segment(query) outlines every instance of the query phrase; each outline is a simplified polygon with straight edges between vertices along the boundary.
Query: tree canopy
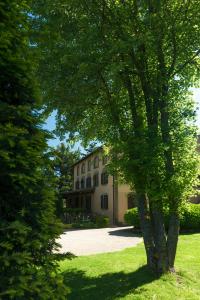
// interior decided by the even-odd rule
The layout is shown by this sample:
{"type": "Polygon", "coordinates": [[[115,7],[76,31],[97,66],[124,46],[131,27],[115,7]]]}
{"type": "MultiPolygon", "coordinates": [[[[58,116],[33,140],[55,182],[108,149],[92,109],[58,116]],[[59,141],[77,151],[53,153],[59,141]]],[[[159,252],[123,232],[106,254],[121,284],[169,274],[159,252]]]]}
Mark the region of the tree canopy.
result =
{"type": "Polygon", "coordinates": [[[67,130],[73,133],[77,133],[86,140],[96,139],[109,146],[113,155],[119,155],[114,165],[123,172],[125,179],[135,188],[138,198],[138,205],[147,255],[148,264],[155,267],[160,272],[173,268],[178,237],[178,214],[181,203],[186,199],[194,184],[197,173],[196,130],[194,125],[195,111],[194,104],[190,94],[190,88],[198,83],[200,51],[200,4],[198,0],[187,1],[161,0],[139,1],[135,0],[127,1],[110,0],[94,1],[57,0],[57,1],[42,1],[32,6],[37,17],[33,25],[41,33],[35,40],[41,55],[39,74],[44,92],[44,100],[49,109],[57,109],[59,114],[58,129],[62,132],[67,130]],[[162,213],[164,208],[170,209],[171,219],[167,238],[164,227],[162,213]]]}

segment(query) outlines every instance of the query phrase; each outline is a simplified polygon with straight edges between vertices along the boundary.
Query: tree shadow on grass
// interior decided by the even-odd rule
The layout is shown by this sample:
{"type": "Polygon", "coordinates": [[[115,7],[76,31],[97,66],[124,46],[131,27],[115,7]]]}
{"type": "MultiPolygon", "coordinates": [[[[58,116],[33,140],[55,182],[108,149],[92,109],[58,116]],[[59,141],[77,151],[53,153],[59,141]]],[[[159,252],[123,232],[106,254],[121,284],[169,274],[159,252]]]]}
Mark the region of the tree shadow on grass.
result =
{"type": "Polygon", "coordinates": [[[69,300],[82,300],[80,299],[89,300],[111,300],[119,298],[117,297],[122,297],[130,293],[137,295],[146,290],[144,285],[158,279],[155,275],[148,270],[146,266],[143,266],[133,272],[129,273],[120,272],[116,273],[106,273],[99,277],[90,277],[86,276],[85,272],[80,270],[73,269],[63,273],[66,286],[70,288],[70,293],[67,298],[69,300]]]}

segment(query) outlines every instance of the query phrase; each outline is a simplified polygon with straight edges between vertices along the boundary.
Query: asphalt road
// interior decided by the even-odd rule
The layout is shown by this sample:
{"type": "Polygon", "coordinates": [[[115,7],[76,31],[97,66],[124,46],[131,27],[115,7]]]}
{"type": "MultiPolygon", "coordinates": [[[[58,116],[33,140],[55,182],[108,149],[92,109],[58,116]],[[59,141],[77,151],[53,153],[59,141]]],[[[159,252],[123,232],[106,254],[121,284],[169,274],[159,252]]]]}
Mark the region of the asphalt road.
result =
{"type": "Polygon", "coordinates": [[[141,237],[140,237],[132,232],[132,227],[117,227],[113,228],[94,229],[76,230],[78,229],[72,230],[66,230],[64,234],[62,234],[58,240],[62,247],[59,252],[70,252],[78,256],[83,255],[87,255],[99,253],[113,252],[121,250],[127,248],[135,246],[142,241],[141,237]]]}

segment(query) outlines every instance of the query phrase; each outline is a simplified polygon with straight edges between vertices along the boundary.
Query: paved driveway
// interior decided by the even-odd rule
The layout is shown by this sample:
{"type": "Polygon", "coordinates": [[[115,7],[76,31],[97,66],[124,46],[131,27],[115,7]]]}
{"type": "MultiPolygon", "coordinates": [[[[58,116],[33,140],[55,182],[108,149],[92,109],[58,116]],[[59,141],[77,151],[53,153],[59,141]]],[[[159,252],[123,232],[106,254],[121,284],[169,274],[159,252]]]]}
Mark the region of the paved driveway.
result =
{"type": "Polygon", "coordinates": [[[93,229],[79,230],[68,230],[62,235],[58,241],[62,246],[60,252],[71,252],[76,255],[87,255],[91,254],[109,252],[113,252],[137,245],[138,243],[142,241],[141,237],[136,235],[131,231],[132,227],[116,227],[114,228],[93,229]]]}

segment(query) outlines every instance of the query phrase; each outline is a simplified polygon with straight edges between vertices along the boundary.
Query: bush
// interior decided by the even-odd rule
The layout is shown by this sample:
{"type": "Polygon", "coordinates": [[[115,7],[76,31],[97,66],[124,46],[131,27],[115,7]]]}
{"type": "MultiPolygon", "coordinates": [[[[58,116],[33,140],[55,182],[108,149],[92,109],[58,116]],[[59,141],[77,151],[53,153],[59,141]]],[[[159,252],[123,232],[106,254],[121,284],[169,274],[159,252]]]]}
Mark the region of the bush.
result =
{"type": "Polygon", "coordinates": [[[97,228],[97,226],[94,222],[90,221],[83,221],[85,222],[73,223],[71,224],[72,228],[83,229],[97,228]]]}
{"type": "Polygon", "coordinates": [[[108,217],[107,216],[97,215],[95,216],[93,216],[93,218],[86,220],[78,220],[75,222],[71,224],[72,228],[86,229],[93,228],[103,228],[108,227],[110,222],[108,217]]]}
{"type": "Polygon", "coordinates": [[[63,223],[62,226],[63,230],[70,229],[72,228],[72,224],[67,224],[63,223]]]}
{"type": "Polygon", "coordinates": [[[87,229],[93,228],[97,228],[97,226],[94,222],[88,221],[89,222],[84,222],[82,223],[82,227],[86,229],[89,228],[87,229]]]}
{"type": "Polygon", "coordinates": [[[82,223],[73,223],[71,224],[72,228],[77,228],[78,229],[82,228],[82,223]]]}
{"type": "Polygon", "coordinates": [[[109,223],[109,218],[106,216],[98,215],[97,217],[96,215],[95,222],[97,226],[97,227],[102,228],[108,227],[110,222],[109,223]]]}
{"type": "Polygon", "coordinates": [[[85,213],[85,210],[81,208],[67,208],[66,207],[65,212],[70,214],[73,215],[77,215],[85,213]]]}
{"type": "Polygon", "coordinates": [[[200,230],[200,204],[189,204],[183,208],[181,212],[180,225],[181,228],[184,229],[189,229],[200,230]]]}
{"type": "MultiPolygon", "coordinates": [[[[187,229],[200,230],[200,204],[192,204],[190,203],[186,205],[181,209],[180,222],[180,228],[183,229],[187,229]]],[[[124,216],[125,221],[128,225],[133,226],[135,227],[133,228],[140,228],[140,224],[139,219],[137,208],[134,208],[127,210],[124,216]]],[[[169,221],[169,214],[166,210],[166,212],[164,212],[164,216],[166,228],[168,227],[169,221]]]]}
{"type": "Polygon", "coordinates": [[[131,226],[134,226],[134,228],[140,228],[140,223],[139,219],[138,212],[137,208],[133,208],[128,210],[127,210],[124,216],[124,219],[127,224],[131,226]]]}

